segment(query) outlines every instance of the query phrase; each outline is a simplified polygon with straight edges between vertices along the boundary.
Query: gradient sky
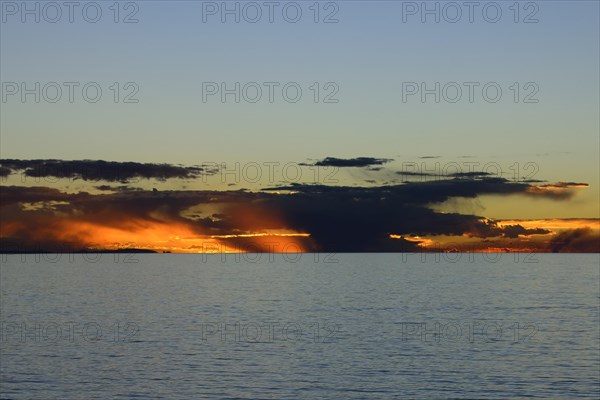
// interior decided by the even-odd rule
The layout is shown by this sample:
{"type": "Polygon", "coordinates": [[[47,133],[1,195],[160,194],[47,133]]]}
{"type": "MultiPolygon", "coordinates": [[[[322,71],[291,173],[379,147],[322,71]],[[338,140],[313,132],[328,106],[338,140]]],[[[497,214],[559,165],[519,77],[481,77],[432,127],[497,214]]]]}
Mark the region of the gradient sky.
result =
{"type": "MultiPolygon", "coordinates": [[[[58,23],[21,23],[18,15],[4,15],[0,27],[0,77],[2,82],[98,82],[104,90],[102,101],[92,105],[82,100],[78,91],[74,103],[21,102],[15,95],[0,104],[0,156],[4,159],[94,159],[192,165],[208,162],[305,162],[330,156],[346,158],[368,156],[395,159],[385,167],[398,172],[404,162],[454,162],[464,160],[499,163],[504,170],[515,164],[535,163],[540,168],[533,178],[553,182],[585,182],[591,186],[578,192],[569,205],[527,197],[511,203],[493,196],[443,205],[444,211],[484,210],[487,217],[504,219],[569,218],[600,218],[598,183],[600,179],[599,21],[600,9],[598,1],[554,1],[520,2],[522,20],[532,9],[527,3],[537,4],[536,23],[513,22],[512,1],[499,1],[503,14],[498,24],[484,21],[480,7],[475,10],[475,23],[469,23],[465,7],[458,23],[420,21],[420,15],[411,15],[403,22],[403,2],[386,1],[338,1],[337,23],[313,23],[312,2],[300,2],[304,15],[297,24],[286,23],[276,9],[274,24],[266,22],[266,14],[258,23],[221,23],[218,14],[203,22],[201,1],[138,1],[137,24],[114,23],[109,1],[101,3],[104,15],[97,24],[86,23],[76,10],[74,23],[67,23],[65,15],[58,23]],[[273,104],[263,100],[255,104],[202,100],[202,82],[253,82],[298,82],[305,91],[299,103],[287,103],[277,94],[273,104]],[[470,82],[497,82],[504,91],[498,103],[485,102],[477,88],[473,104],[464,99],[457,103],[422,101],[416,96],[402,102],[402,82],[470,82]],[[139,87],[138,104],[113,103],[108,87],[114,82],[135,82],[139,87]],[[339,88],[337,104],[313,103],[308,87],[314,82],[335,82],[339,88]],[[509,87],[515,82],[534,82],[539,88],[537,104],[514,103],[509,87]],[[424,156],[439,156],[439,159],[419,159],[424,156]]],[[[400,183],[372,172],[340,172],[341,184],[400,183]]],[[[182,182],[162,184],[161,188],[182,189],[182,182]]],[[[333,8],[321,9],[321,19],[333,8]]]]}

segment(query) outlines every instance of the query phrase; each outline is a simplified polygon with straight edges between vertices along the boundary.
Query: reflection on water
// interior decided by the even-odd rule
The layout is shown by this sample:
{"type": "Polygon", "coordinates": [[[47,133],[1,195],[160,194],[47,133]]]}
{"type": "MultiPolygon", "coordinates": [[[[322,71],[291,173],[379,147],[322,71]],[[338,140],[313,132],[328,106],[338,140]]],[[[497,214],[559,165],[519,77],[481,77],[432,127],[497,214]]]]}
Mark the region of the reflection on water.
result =
{"type": "Polygon", "coordinates": [[[73,255],[51,260],[43,257],[10,255],[1,260],[1,362],[2,398],[27,399],[188,398],[510,398],[527,397],[554,398],[597,397],[599,393],[599,255],[537,255],[516,259],[508,253],[497,259],[473,255],[455,260],[414,255],[346,254],[286,256],[280,254],[245,256],[150,254],[117,255],[103,254],[96,258],[73,255]]]}

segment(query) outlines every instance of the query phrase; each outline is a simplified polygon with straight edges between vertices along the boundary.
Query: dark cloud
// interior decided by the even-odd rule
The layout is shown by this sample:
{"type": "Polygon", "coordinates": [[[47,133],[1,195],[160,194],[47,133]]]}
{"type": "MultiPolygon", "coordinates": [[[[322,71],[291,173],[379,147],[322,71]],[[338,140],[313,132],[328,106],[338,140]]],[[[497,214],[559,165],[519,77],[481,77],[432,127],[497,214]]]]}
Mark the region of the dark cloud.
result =
{"type": "Polygon", "coordinates": [[[39,178],[49,177],[54,178],[61,178],[80,179],[88,181],[104,181],[125,183],[137,179],[155,179],[163,181],[174,178],[183,179],[193,179],[203,175],[209,175],[218,172],[213,168],[207,168],[199,166],[186,167],[177,165],[129,162],[116,162],[97,160],[78,160],[74,161],[56,160],[26,160],[4,159],[0,161],[0,173],[6,176],[7,169],[11,173],[17,173],[21,171],[25,176],[39,178]]]}
{"type": "Polygon", "coordinates": [[[557,200],[565,200],[573,197],[576,192],[576,189],[589,187],[588,183],[568,182],[558,182],[549,184],[534,186],[530,186],[527,191],[528,195],[557,200]]]}
{"type": "Polygon", "coordinates": [[[106,185],[100,185],[98,186],[94,186],[94,188],[100,191],[124,192],[137,191],[141,191],[144,189],[138,188],[137,188],[125,185],[116,186],[106,185]]]}
{"type": "Polygon", "coordinates": [[[546,182],[545,180],[531,179],[525,179],[527,180],[522,180],[522,182],[527,183],[541,183],[546,182]]]}
{"type": "Polygon", "coordinates": [[[381,165],[394,160],[390,159],[367,157],[360,157],[348,159],[337,158],[333,157],[326,157],[325,159],[318,161],[313,164],[307,164],[303,163],[299,165],[322,166],[347,167],[365,167],[381,165]]]}
{"type": "Polygon", "coordinates": [[[511,194],[526,193],[530,185],[517,182],[511,182],[503,178],[495,178],[489,177],[475,180],[453,179],[419,182],[408,182],[400,185],[372,187],[351,187],[299,184],[295,184],[263,189],[267,190],[291,190],[311,195],[330,196],[336,196],[342,198],[367,198],[377,200],[393,199],[399,204],[413,204],[421,206],[424,204],[442,202],[451,197],[468,197],[473,198],[481,194],[511,194]]]}
{"type": "Polygon", "coordinates": [[[434,159],[441,158],[441,156],[422,156],[417,158],[421,159],[434,159]]]}
{"type": "Polygon", "coordinates": [[[479,216],[471,215],[438,213],[427,207],[428,204],[439,203],[453,197],[475,197],[482,194],[505,194],[525,193],[529,185],[511,182],[501,178],[485,178],[480,180],[453,179],[430,182],[407,183],[402,185],[370,188],[338,187],[296,184],[272,189],[277,190],[291,190],[299,192],[290,199],[286,196],[273,197],[268,200],[269,207],[282,210],[282,213],[293,226],[303,231],[310,232],[318,243],[326,249],[333,251],[376,251],[390,234],[469,236],[482,238],[491,237],[511,237],[549,232],[545,230],[527,229],[519,225],[506,228],[499,227],[495,222],[486,220],[479,216]]]}
{"type": "Polygon", "coordinates": [[[12,171],[10,168],[3,166],[0,164],[0,177],[5,177],[9,176],[12,172],[12,171]]]}
{"type": "Polygon", "coordinates": [[[596,253],[600,252],[600,235],[589,228],[580,228],[566,231],[560,233],[550,241],[550,248],[552,252],[592,252],[596,253]]]}
{"type": "Polygon", "coordinates": [[[57,201],[71,201],[80,198],[85,198],[89,197],[88,193],[82,192],[75,194],[70,194],[59,191],[61,190],[44,187],[32,187],[10,186],[0,186],[0,205],[3,206],[21,203],[31,203],[57,201]]]}
{"type": "Polygon", "coordinates": [[[527,229],[520,225],[508,225],[503,227],[502,226],[503,236],[507,238],[516,238],[520,236],[527,236],[532,235],[547,234],[552,232],[541,228],[537,228],[527,229]]]}
{"type": "Polygon", "coordinates": [[[491,177],[495,175],[487,172],[478,172],[474,171],[470,172],[457,172],[445,175],[440,174],[436,173],[420,172],[414,171],[397,171],[396,174],[401,175],[407,176],[422,177],[428,177],[461,178],[472,178],[491,177]]]}
{"type": "Polygon", "coordinates": [[[451,177],[462,178],[471,178],[480,177],[493,176],[493,174],[486,172],[478,172],[472,171],[474,172],[458,172],[447,175],[451,177]]]}
{"type": "Polygon", "coordinates": [[[397,171],[396,174],[408,176],[414,176],[423,177],[427,176],[429,177],[436,176],[436,177],[441,175],[437,174],[424,172],[404,171],[397,171]]]}
{"type": "Polygon", "coordinates": [[[556,189],[577,188],[588,187],[590,186],[586,183],[570,182],[556,182],[558,183],[542,185],[541,185],[537,187],[543,188],[556,189]]]}
{"type": "MultiPolygon", "coordinates": [[[[44,238],[49,241],[56,232],[57,221],[113,228],[127,224],[134,227],[148,223],[160,223],[169,226],[184,226],[199,235],[220,236],[221,240],[251,251],[256,241],[243,235],[274,230],[283,230],[310,234],[310,238],[303,238],[305,248],[315,251],[356,252],[414,251],[418,244],[404,239],[392,239],[389,235],[418,236],[464,236],[483,239],[515,239],[521,236],[548,234],[547,229],[528,229],[518,224],[503,226],[482,216],[437,212],[429,206],[456,197],[474,198],[484,194],[504,195],[528,194],[533,186],[520,182],[512,182],[502,178],[481,177],[477,179],[451,179],[428,182],[414,182],[391,186],[363,187],[294,184],[265,189],[260,192],[238,191],[142,191],[124,190],[111,193],[93,195],[86,193],[70,194],[47,188],[1,187],[0,216],[4,226],[10,227],[11,239],[27,242],[44,238]],[[52,202],[60,202],[40,209],[21,208],[18,203],[52,202]]],[[[578,240],[565,237],[554,245],[560,251],[560,243],[567,242],[572,248],[578,240]]]]}

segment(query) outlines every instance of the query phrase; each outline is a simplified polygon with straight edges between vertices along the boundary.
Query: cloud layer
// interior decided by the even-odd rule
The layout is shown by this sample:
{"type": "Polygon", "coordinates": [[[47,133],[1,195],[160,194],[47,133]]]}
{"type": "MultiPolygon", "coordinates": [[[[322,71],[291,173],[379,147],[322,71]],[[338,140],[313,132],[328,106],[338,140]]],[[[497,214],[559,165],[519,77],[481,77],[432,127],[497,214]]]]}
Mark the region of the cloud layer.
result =
{"type": "Polygon", "coordinates": [[[57,178],[81,179],[87,181],[104,181],[125,183],[139,179],[155,179],[163,181],[169,179],[194,179],[204,175],[215,174],[216,170],[198,166],[187,167],[169,164],[163,164],[128,162],[117,162],[97,160],[79,160],[75,161],[55,160],[28,160],[4,159],[0,162],[0,177],[21,172],[27,177],[42,178],[50,177],[57,178]]]}
{"type": "Polygon", "coordinates": [[[300,164],[303,165],[320,166],[343,167],[360,167],[379,166],[394,160],[390,159],[367,157],[361,157],[346,159],[339,158],[333,157],[326,157],[325,159],[318,161],[313,164],[300,164]]]}
{"type": "MultiPolygon", "coordinates": [[[[231,251],[285,251],[286,247],[291,251],[371,252],[397,252],[432,250],[423,246],[430,242],[439,242],[438,251],[443,250],[444,241],[450,238],[467,243],[477,241],[477,248],[483,250],[487,246],[511,248],[535,247],[539,251],[595,251],[597,232],[591,230],[557,233],[545,227],[525,226],[519,222],[505,224],[477,215],[435,212],[431,206],[456,197],[474,198],[483,194],[502,196],[515,195],[556,197],[556,190],[567,190],[572,184],[534,190],[532,184],[482,176],[424,182],[411,182],[394,186],[360,187],[295,184],[266,188],[261,191],[151,191],[125,186],[98,185],[101,194],[69,193],[53,188],[39,187],[5,186],[1,188],[0,216],[2,223],[1,237],[4,251],[12,246],[26,250],[58,251],[66,246],[80,250],[92,248],[103,249],[142,248],[161,251],[201,251],[224,249],[231,251]]],[[[128,176],[139,176],[136,171],[128,176]]]]}

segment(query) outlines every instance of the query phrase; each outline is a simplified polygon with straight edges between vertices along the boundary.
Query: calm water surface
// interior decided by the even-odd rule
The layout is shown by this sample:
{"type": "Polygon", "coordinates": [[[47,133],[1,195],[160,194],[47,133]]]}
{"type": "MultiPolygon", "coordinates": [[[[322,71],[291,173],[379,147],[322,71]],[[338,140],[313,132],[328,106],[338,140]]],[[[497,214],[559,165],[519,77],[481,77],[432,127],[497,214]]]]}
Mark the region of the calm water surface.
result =
{"type": "Polygon", "coordinates": [[[215,256],[160,254],[104,255],[86,261],[82,255],[63,256],[56,260],[15,255],[3,257],[0,267],[2,337],[0,359],[1,399],[95,399],[118,398],[169,399],[220,398],[276,399],[495,398],[598,398],[600,394],[599,255],[537,255],[527,258],[504,254],[494,263],[480,255],[463,256],[456,262],[429,254],[424,261],[418,255],[342,254],[327,256],[303,255],[294,263],[278,255],[264,255],[257,261],[215,256]]]}

